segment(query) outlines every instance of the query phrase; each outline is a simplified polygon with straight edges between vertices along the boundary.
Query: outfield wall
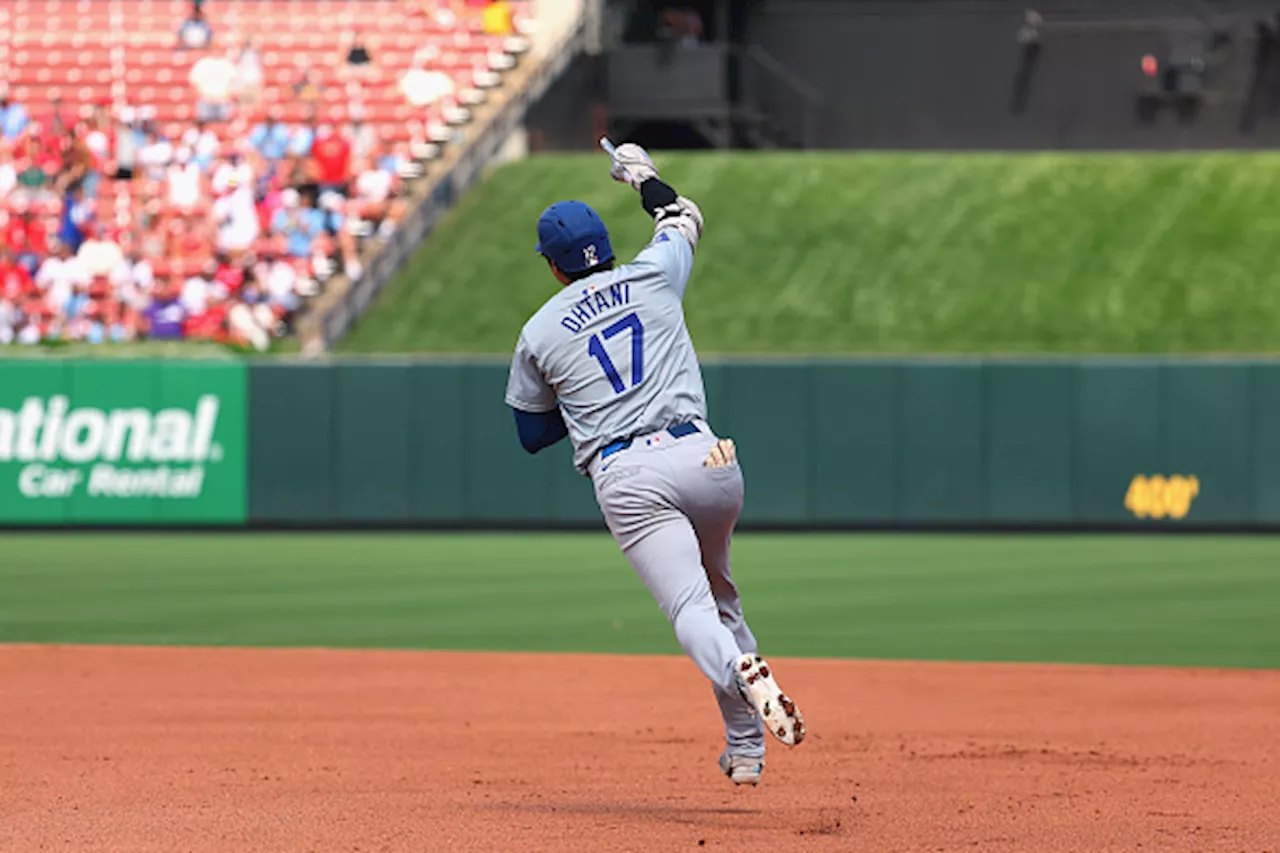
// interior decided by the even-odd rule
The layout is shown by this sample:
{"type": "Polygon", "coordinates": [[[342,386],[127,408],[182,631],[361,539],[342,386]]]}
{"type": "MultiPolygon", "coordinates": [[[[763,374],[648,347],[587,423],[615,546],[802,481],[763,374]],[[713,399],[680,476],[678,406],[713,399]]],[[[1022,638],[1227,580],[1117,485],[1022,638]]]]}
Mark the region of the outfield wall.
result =
{"type": "MultiPolygon", "coordinates": [[[[704,370],[713,425],[738,441],[748,485],[744,523],[762,526],[867,527],[911,526],[1239,527],[1280,525],[1280,362],[1096,359],[1049,361],[818,360],[708,364],[704,370]]],[[[256,363],[0,361],[0,524],[193,524],[287,526],[600,526],[589,482],[572,471],[566,445],[530,457],[520,449],[503,395],[506,364],[478,362],[292,364],[256,363]]]]}

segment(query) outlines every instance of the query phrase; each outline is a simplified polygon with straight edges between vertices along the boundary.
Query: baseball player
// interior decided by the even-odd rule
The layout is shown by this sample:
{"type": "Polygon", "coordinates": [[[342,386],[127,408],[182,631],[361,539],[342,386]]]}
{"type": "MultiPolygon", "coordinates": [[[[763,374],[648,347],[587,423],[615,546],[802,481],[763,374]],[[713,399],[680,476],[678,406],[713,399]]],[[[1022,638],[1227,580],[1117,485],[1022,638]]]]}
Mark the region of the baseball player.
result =
{"type": "Polygon", "coordinates": [[[539,217],[537,251],[544,256],[553,276],[564,286],[524,325],[515,348],[505,399],[514,411],[520,442],[532,454],[569,436],[577,470],[592,479],[597,501],[616,541],[672,625],[682,647],[712,684],[725,725],[727,746],[720,758],[720,770],[736,784],[758,784],[763,768],[765,727],[784,744],[797,745],[805,735],[804,721],[794,702],[782,692],[746,623],[730,570],[730,539],[743,502],[743,481],[732,440],[718,438],[709,427],[700,368],[684,319],[682,303],[704,222],[699,208],[662,181],[649,155],[636,144],[614,148],[612,177],[637,189],[644,210],[655,219],[655,237],[631,264],[617,265],[606,227],[594,210],[578,200],[554,203],[539,217]]]}

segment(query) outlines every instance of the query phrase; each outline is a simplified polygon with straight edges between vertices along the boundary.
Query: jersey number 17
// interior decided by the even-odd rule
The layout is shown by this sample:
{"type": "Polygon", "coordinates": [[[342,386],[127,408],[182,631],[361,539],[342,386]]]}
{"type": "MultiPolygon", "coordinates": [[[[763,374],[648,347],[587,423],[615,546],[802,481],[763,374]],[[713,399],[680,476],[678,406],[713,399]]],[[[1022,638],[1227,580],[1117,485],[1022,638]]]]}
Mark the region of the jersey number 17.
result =
{"type": "Polygon", "coordinates": [[[643,380],[643,344],[644,328],[637,314],[632,312],[607,327],[598,335],[591,335],[587,352],[597,360],[616,393],[621,393],[627,388],[604,346],[603,340],[608,340],[629,329],[631,333],[631,384],[633,388],[643,380]]]}

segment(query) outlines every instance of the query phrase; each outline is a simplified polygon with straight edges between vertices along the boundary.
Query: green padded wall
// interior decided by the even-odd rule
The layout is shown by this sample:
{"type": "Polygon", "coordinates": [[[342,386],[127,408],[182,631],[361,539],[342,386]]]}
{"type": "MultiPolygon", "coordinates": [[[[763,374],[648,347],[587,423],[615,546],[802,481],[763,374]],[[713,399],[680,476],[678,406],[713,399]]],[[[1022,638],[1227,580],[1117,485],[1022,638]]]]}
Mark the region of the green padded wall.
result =
{"type": "MultiPolygon", "coordinates": [[[[1280,524],[1280,363],[1178,359],[910,360],[823,360],[710,362],[703,367],[711,421],[719,432],[736,438],[748,484],[743,525],[832,526],[930,525],[1194,526],[1280,524]]],[[[502,360],[347,362],[325,365],[254,364],[250,376],[250,519],[260,523],[556,525],[601,525],[589,481],[574,472],[566,443],[531,457],[519,447],[503,396],[507,367],[502,360]]]]}

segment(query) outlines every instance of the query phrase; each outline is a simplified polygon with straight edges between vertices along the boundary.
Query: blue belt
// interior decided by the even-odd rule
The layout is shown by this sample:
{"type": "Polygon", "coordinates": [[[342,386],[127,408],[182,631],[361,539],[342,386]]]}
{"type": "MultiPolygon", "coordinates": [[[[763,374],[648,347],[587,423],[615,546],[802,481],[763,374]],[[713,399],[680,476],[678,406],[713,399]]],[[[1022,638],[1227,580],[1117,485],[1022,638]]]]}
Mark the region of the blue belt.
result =
{"type": "MultiPolygon", "coordinates": [[[[630,447],[634,439],[622,439],[606,445],[600,452],[599,456],[601,460],[630,447]]],[[[699,428],[692,422],[674,426],[666,430],[673,438],[680,438],[700,432],[699,428]]]]}

